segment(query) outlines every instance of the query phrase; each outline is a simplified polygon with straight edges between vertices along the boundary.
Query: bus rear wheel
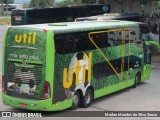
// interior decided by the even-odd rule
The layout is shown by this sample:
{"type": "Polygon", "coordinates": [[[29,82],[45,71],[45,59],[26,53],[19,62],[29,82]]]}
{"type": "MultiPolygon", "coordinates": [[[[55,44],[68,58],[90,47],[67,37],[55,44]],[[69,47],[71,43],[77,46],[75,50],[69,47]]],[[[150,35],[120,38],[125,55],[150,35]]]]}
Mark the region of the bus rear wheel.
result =
{"type": "Polygon", "coordinates": [[[141,82],[141,74],[142,73],[138,72],[135,77],[135,81],[133,87],[134,88],[136,88],[137,84],[140,84],[141,82]]]}
{"type": "Polygon", "coordinates": [[[137,74],[137,84],[141,84],[141,73],[139,71],[137,74]]]}
{"type": "Polygon", "coordinates": [[[88,88],[84,96],[81,101],[81,106],[86,108],[87,107],[90,105],[93,99],[93,94],[92,90],[88,88]]]}
{"type": "Polygon", "coordinates": [[[75,91],[75,92],[72,98],[72,105],[71,109],[74,110],[78,108],[80,101],[80,95],[78,91],[75,91]]]}

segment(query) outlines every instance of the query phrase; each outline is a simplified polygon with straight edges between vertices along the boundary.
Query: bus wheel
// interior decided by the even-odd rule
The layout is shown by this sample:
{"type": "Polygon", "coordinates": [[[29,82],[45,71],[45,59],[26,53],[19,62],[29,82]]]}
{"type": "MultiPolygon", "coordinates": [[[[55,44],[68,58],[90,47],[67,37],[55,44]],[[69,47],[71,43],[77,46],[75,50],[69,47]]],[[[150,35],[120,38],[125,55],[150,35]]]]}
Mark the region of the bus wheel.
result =
{"type": "Polygon", "coordinates": [[[78,91],[75,91],[75,92],[72,98],[72,105],[71,109],[74,110],[79,106],[80,100],[80,95],[78,91]]]}
{"type": "Polygon", "coordinates": [[[93,97],[93,93],[91,89],[87,89],[87,90],[84,96],[81,101],[81,106],[83,107],[87,107],[91,104],[93,97]]]}
{"type": "Polygon", "coordinates": [[[135,77],[135,81],[133,87],[134,88],[136,88],[137,84],[140,84],[141,82],[141,74],[142,73],[138,72],[135,77]]]}
{"type": "Polygon", "coordinates": [[[141,82],[141,73],[139,71],[137,74],[137,84],[140,84],[141,82]]]}

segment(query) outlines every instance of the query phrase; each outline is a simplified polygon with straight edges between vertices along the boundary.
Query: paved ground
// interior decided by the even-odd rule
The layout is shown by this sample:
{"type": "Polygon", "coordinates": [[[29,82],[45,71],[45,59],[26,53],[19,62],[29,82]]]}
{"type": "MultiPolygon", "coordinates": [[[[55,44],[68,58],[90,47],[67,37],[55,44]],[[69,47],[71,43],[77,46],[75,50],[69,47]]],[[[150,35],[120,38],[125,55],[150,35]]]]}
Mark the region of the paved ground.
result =
{"type": "MultiPolygon", "coordinates": [[[[133,88],[129,88],[125,90],[106,96],[98,99],[94,101],[94,103],[88,108],[84,109],[80,108],[76,110],[81,111],[99,111],[103,110],[110,111],[160,111],[160,103],[159,105],[160,99],[160,79],[159,75],[160,71],[160,56],[154,56],[152,59],[153,65],[152,63],[152,68],[151,79],[140,85],[135,89],[133,88]]],[[[2,63],[1,59],[2,53],[2,42],[4,35],[4,33],[6,26],[0,26],[0,75],[1,73],[1,67],[2,63]]],[[[13,108],[9,106],[6,106],[2,104],[1,91],[0,92],[0,111],[18,111],[18,109],[13,108]]],[[[155,119],[160,120],[160,118],[116,118],[118,120],[150,120],[155,119]]],[[[94,120],[101,119],[105,119],[111,120],[116,119],[114,118],[109,118],[105,117],[107,118],[86,118],[89,119],[94,120]]],[[[57,118],[46,118],[46,120],[54,119],[58,119],[57,118]]],[[[52,116],[52,113],[49,113],[51,114],[43,113],[51,116],[52,116]]],[[[69,119],[76,119],[74,118],[66,118],[69,119]]],[[[76,118],[78,120],[83,118],[76,118]]],[[[65,118],[58,118],[61,119],[67,119],[65,118]]],[[[63,113],[61,113],[62,115],[63,117],[63,113]]],[[[42,118],[38,118],[39,120],[42,118]]],[[[57,114],[55,113],[53,113],[53,114],[57,114]]],[[[1,82],[1,77],[0,80],[1,82]]],[[[18,118],[13,118],[16,119],[18,118]]]]}
{"type": "MultiPolygon", "coordinates": [[[[4,34],[5,32],[4,32],[7,26],[6,25],[0,25],[0,76],[2,76],[2,48],[3,48],[3,39],[4,39],[4,34]]],[[[1,86],[1,77],[0,77],[0,86],[1,86]]],[[[0,92],[1,92],[1,89],[0,89],[0,92]]],[[[1,88],[1,87],[0,87],[1,88]]]]}

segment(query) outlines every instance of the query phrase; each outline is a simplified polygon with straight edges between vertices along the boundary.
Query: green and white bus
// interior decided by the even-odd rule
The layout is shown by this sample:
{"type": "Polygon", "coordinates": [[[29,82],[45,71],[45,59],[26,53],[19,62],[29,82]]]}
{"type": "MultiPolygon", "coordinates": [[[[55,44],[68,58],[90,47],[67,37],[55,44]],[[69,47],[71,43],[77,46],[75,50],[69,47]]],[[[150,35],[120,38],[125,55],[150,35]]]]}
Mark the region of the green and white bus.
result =
{"type": "Polygon", "coordinates": [[[134,34],[132,27],[133,28],[138,27],[137,22],[117,21],[94,21],[70,22],[60,23],[40,24],[19,26],[9,27],[7,30],[4,42],[3,54],[2,87],[2,91],[3,103],[14,107],[32,110],[51,111],[63,110],[69,108],[75,109],[79,106],[88,107],[93,99],[118,91],[131,86],[135,87],[139,83],[149,79],[150,77],[151,62],[150,47],[145,44],[145,41],[139,42],[135,39],[141,39],[140,35],[134,34]]]}

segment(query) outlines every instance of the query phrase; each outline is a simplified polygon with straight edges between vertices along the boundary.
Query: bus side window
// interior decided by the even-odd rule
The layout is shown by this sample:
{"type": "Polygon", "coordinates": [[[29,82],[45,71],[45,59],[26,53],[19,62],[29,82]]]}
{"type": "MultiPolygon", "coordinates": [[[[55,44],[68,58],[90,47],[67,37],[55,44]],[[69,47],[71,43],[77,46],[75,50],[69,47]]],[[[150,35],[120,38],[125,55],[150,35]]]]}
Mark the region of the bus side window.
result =
{"type": "Polygon", "coordinates": [[[121,45],[122,43],[122,33],[117,31],[115,32],[114,33],[113,42],[113,46],[121,45]]]}
{"type": "Polygon", "coordinates": [[[65,53],[71,53],[76,52],[76,48],[77,48],[76,44],[76,40],[75,39],[74,34],[68,34],[67,36],[66,34],[66,39],[64,40],[65,42],[64,43],[65,53]]]}
{"type": "Polygon", "coordinates": [[[100,48],[109,47],[110,45],[108,42],[108,37],[107,33],[102,32],[104,33],[92,34],[91,36],[96,45],[100,48]]]}
{"type": "Polygon", "coordinates": [[[102,39],[100,35],[101,34],[92,34],[91,36],[95,44],[100,48],[102,48],[102,39]]]}
{"type": "Polygon", "coordinates": [[[105,31],[102,35],[102,43],[104,46],[105,47],[110,47],[111,46],[109,42],[108,35],[105,31]]]}
{"type": "Polygon", "coordinates": [[[56,52],[62,54],[73,53],[77,51],[77,46],[76,41],[74,35],[75,34],[66,34],[68,35],[64,34],[63,35],[59,34],[61,35],[56,35],[55,40],[55,44],[56,52]]]}
{"type": "MultiPolygon", "coordinates": [[[[77,36],[77,47],[78,51],[84,51],[89,50],[96,49],[96,48],[92,42],[90,40],[88,36],[88,32],[81,32],[83,33],[78,33],[77,36]]],[[[92,39],[93,39],[93,38],[92,37],[92,39]]]]}
{"type": "MultiPolygon", "coordinates": [[[[131,37],[131,33],[129,31],[125,31],[125,44],[129,43],[133,43],[134,39],[133,41],[133,37],[131,37]]],[[[136,33],[135,32],[135,34],[136,34],[136,33]]]]}
{"type": "MultiPolygon", "coordinates": [[[[56,52],[60,54],[66,54],[73,53],[81,51],[85,51],[90,50],[97,49],[96,47],[91,41],[88,36],[88,33],[90,32],[80,32],[76,33],[72,33],[58,34],[55,37],[55,44],[56,52]]],[[[92,39],[99,48],[109,47],[111,45],[108,42],[108,37],[107,33],[101,33],[92,35],[91,36],[92,39]]]]}
{"type": "Polygon", "coordinates": [[[59,35],[56,35],[55,38],[55,48],[57,53],[61,53],[64,54],[63,40],[65,38],[59,35]]]}

